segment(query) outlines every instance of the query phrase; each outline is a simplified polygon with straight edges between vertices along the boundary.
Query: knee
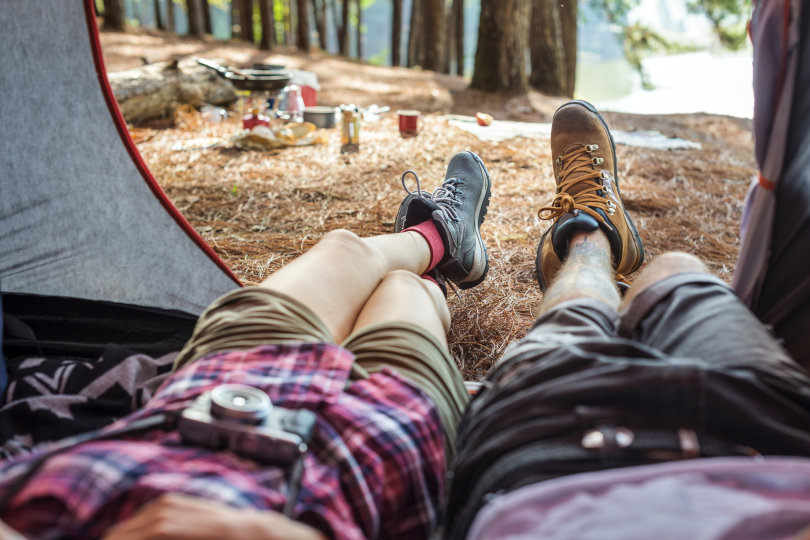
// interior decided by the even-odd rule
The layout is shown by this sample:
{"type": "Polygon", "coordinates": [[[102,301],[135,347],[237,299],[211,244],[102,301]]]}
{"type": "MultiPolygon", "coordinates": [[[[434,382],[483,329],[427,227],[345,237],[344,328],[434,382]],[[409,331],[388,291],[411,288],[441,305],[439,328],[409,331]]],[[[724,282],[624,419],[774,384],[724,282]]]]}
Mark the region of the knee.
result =
{"type": "Polygon", "coordinates": [[[386,274],[384,281],[397,284],[404,288],[417,291],[421,290],[426,294],[431,301],[445,329],[449,329],[450,321],[450,314],[446,299],[442,291],[438,285],[411,272],[406,270],[394,270],[386,274]]]}
{"type": "Polygon", "coordinates": [[[329,232],[318,242],[317,249],[322,250],[334,255],[335,264],[339,264],[340,260],[353,260],[362,261],[367,266],[383,265],[382,255],[356,234],[346,229],[337,229],[329,232]]]}
{"type": "Polygon", "coordinates": [[[648,267],[657,269],[660,271],[666,271],[666,273],[672,274],[690,271],[703,272],[709,273],[708,269],[702,261],[697,257],[691,254],[683,252],[667,252],[654,258],[648,267]]]}

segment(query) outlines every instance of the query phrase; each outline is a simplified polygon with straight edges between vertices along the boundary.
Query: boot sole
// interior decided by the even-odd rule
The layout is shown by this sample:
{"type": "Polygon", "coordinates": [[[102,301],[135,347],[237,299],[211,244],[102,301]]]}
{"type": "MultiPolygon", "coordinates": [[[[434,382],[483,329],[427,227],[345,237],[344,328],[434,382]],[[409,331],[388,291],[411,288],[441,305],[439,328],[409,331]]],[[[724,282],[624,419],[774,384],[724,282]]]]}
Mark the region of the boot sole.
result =
{"type": "MultiPolygon", "coordinates": [[[[488,257],[486,246],[480,234],[480,228],[484,221],[486,216],[491,195],[491,180],[487,169],[482,160],[474,153],[468,151],[469,155],[474,159],[479,166],[486,180],[486,190],[482,192],[482,196],[479,198],[477,206],[478,220],[476,231],[476,242],[481,249],[484,255],[484,268],[480,276],[471,281],[464,281],[456,285],[461,289],[469,289],[483,282],[489,270],[488,257]]],[[[480,265],[480,261],[474,261],[474,268],[480,265]]]]}

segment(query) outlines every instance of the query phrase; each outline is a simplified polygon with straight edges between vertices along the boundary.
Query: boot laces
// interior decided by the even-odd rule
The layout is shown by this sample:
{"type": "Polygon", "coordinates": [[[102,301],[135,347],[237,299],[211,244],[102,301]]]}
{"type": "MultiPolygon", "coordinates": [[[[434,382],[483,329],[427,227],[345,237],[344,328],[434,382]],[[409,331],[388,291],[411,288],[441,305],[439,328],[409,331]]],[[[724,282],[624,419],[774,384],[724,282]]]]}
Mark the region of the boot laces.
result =
{"type": "Polygon", "coordinates": [[[598,145],[584,145],[558,157],[556,162],[562,165],[557,192],[550,206],[543,207],[538,212],[538,218],[545,220],[556,219],[566,213],[580,211],[587,213],[600,223],[611,226],[596,210],[601,210],[610,215],[615,211],[615,205],[601,194],[603,187],[599,181],[602,177],[602,171],[596,167],[604,162],[603,158],[593,156],[592,152],[598,149],[598,145]],[[568,192],[576,185],[580,190],[573,194],[568,192]]]}

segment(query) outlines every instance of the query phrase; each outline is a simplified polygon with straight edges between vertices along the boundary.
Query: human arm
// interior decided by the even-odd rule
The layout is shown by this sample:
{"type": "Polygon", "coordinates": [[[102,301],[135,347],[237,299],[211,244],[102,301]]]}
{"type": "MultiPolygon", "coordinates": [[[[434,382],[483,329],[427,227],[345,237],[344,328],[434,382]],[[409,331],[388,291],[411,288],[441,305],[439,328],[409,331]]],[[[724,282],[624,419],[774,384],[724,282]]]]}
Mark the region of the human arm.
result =
{"type": "Polygon", "coordinates": [[[118,524],[106,532],[105,540],[164,539],[173,539],[218,540],[224,538],[231,540],[252,540],[256,539],[275,540],[327,540],[325,536],[319,531],[276,512],[237,508],[200,498],[177,494],[167,494],[144,506],[139,512],[129,519],[118,524]]]}

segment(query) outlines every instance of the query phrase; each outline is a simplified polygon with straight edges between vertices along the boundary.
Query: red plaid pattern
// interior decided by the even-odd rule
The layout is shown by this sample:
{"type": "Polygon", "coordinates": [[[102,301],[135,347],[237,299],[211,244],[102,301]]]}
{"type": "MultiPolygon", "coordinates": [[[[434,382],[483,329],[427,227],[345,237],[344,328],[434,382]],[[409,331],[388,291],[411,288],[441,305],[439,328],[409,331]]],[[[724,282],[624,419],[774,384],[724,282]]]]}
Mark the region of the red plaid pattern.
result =
{"type": "MultiPolygon", "coordinates": [[[[350,352],[332,344],[295,344],[219,353],[197,361],[172,376],[144,409],[114,424],[117,428],[134,419],[185,407],[202,393],[221,383],[248,384],[266,391],[276,406],[311,409],[318,417],[317,431],[305,461],[302,487],[292,516],[336,538],[357,540],[378,537],[426,539],[432,530],[443,491],[444,465],[444,436],[436,409],[424,393],[393,371],[387,370],[360,381],[346,382],[354,358],[350,352]]],[[[284,469],[264,466],[229,453],[182,445],[177,432],[154,431],[136,439],[89,442],[51,458],[15,498],[7,513],[0,518],[22,533],[38,538],[98,537],[114,523],[128,518],[144,504],[167,492],[194,495],[234,506],[282,511],[287,485],[284,469]]],[[[13,478],[17,460],[0,466],[0,493],[13,478]]]]}

